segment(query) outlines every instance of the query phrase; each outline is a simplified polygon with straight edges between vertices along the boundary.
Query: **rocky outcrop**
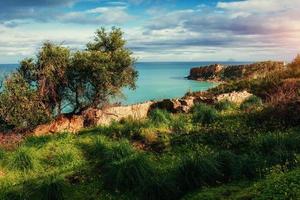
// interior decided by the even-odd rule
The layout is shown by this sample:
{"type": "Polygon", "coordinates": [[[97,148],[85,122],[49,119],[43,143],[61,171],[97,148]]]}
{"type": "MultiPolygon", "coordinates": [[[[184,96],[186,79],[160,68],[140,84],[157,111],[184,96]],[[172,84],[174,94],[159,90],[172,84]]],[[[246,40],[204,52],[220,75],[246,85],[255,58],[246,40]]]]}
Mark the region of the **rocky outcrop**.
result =
{"type": "Polygon", "coordinates": [[[69,132],[73,133],[77,132],[84,127],[84,120],[83,116],[79,115],[67,116],[61,115],[63,116],[60,116],[52,122],[48,124],[41,125],[34,129],[32,133],[32,135],[38,136],[55,133],[62,132],[69,132]]]}
{"type": "Polygon", "coordinates": [[[225,81],[242,79],[247,78],[254,78],[263,77],[267,74],[271,72],[285,69],[285,65],[284,62],[267,61],[265,62],[261,62],[250,64],[242,65],[228,66],[224,66],[217,64],[208,66],[192,68],[190,71],[190,76],[189,74],[188,78],[193,80],[210,81],[222,82],[225,81]]]}
{"type": "Polygon", "coordinates": [[[223,94],[217,96],[216,99],[219,103],[219,101],[223,101],[226,100],[237,104],[241,104],[243,102],[251,96],[252,96],[252,94],[247,92],[248,91],[244,91],[242,92],[235,92],[223,94]]]}
{"type": "Polygon", "coordinates": [[[190,70],[190,74],[188,77],[188,79],[203,81],[220,81],[220,73],[224,68],[224,66],[219,64],[213,64],[215,65],[211,65],[202,67],[193,68],[190,70]]]}
{"type": "Polygon", "coordinates": [[[93,126],[104,125],[108,125],[113,121],[119,121],[122,119],[130,117],[137,120],[147,117],[149,109],[155,103],[151,101],[140,104],[138,104],[126,106],[121,106],[109,107],[101,110],[99,109],[92,109],[92,108],[85,111],[84,111],[82,115],[84,119],[84,124],[86,127],[93,126]]]}

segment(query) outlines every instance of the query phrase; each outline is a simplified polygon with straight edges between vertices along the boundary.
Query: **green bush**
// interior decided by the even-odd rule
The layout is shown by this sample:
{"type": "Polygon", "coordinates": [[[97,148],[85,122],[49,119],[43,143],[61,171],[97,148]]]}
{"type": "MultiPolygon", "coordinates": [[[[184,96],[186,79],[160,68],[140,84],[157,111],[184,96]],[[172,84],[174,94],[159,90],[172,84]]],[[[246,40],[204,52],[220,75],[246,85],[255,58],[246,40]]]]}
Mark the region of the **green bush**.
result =
{"type": "Polygon", "coordinates": [[[177,134],[184,134],[189,133],[189,132],[192,128],[192,126],[189,121],[189,117],[185,115],[179,115],[177,116],[172,119],[171,126],[173,132],[177,134]]]}
{"type": "Polygon", "coordinates": [[[171,115],[168,111],[159,109],[155,109],[151,111],[150,111],[149,115],[149,119],[152,120],[150,121],[157,125],[158,124],[167,124],[169,123],[171,119],[171,115]]]}
{"type": "Polygon", "coordinates": [[[148,159],[144,154],[135,154],[122,158],[123,159],[113,161],[110,165],[108,165],[104,168],[103,175],[103,179],[105,187],[113,191],[130,191],[135,189],[140,188],[144,185],[148,185],[151,180],[154,176],[154,168],[148,159]]]}
{"type": "Polygon", "coordinates": [[[102,158],[105,165],[109,165],[113,162],[118,161],[122,159],[130,156],[135,154],[135,150],[133,148],[127,140],[122,140],[117,143],[114,143],[109,146],[108,146],[105,148],[103,150],[102,158]]]}
{"type": "Polygon", "coordinates": [[[240,109],[245,110],[255,109],[261,107],[263,104],[261,98],[260,98],[256,96],[253,95],[247,99],[240,105],[240,109]]]}
{"type": "Polygon", "coordinates": [[[177,183],[180,187],[182,191],[192,190],[198,188],[205,186],[209,186],[214,185],[216,184],[220,177],[220,173],[218,169],[219,167],[216,161],[213,157],[196,155],[186,155],[182,160],[178,167],[176,174],[177,183]]]}
{"type": "Polygon", "coordinates": [[[11,155],[12,156],[8,158],[9,163],[8,164],[11,169],[19,170],[24,171],[33,170],[36,164],[31,152],[28,150],[23,149],[19,149],[11,155]]]}
{"type": "Polygon", "coordinates": [[[213,122],[217,119],[218,115],[216,109],[212,107],[202,103],[195,105],[192,109],[193,121],[197,123],[208,124],[212,123],[213,122]]]}
{"type": "Polygon", "coordinates": [[[5,80],[4,85],[3,91],[0,92],[0,119],[4,120],[2,129],[6,129],[12,127],[23,129],[33,128],[38,125],[44,123],[48,122],[50,120],[50,116],[46,113],[44,109],[39,102],[39,97],[38,93],[26,81],[23,77],[18,74],[14,73],[5,80]]]}
{"type": "Polygon", "coordinates": [[[224,111],[232,109],[236,107],[236,106],[233,102],[226,100],[222,100],[224,101],[219,101],[216,105],[215,103],[215,108],[219,111],[224,111]]]}
{"type": "Polygon", "coordinates": [[[221,174],[222,180],[222,182],[228,182],[233,180],[239,177],[240,172],[239,171],[239,158],[233,153],[229,151],[220,151],[216,156],[216,158],[215,158],[218,164],[218,167],[221,174]]]}
{"type": "Polygon", "coordinates": [[[299,199],[300,197],[300,173],[299,169],[295,170],[296,171],[285,173],[287,174],[281,173],[277,173],[270,176],[264,181],[263,181],[251,188],[252,190],[252,199],[257,200],[266,200],[273,199],[284,200],[299,199]]]}

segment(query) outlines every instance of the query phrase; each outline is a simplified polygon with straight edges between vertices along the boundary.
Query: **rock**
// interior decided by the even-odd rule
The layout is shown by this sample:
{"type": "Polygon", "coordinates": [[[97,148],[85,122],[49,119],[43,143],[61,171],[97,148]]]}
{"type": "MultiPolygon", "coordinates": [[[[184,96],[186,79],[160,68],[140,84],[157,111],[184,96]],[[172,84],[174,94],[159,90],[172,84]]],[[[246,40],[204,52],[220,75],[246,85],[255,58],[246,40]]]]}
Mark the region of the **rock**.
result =
{"type": "Polygon", "coordinates": [[[48,124],[41,125],[37,127],[33,130],[32,135],[38,136],[50,134],[55,133],[64,132],[68,132],[75,133],[81,129],[84,128],[84,119],[82,116],[78,115],[68,116],[63,115],[61,116],[60,116],[52,122],[48,124]]]}
{"type": "Polygon", "coordinates": [[[98,109],[89,109],[83,112],[84,122],[85,126],[109,125],[112,121],[119,121],[122,119],[130,117],[137,120],[147,117],[148,113],[148,112],[150,108],[154,102],[151,101],[140,104],[138,104],[126,106],[119,106],[109,107],[102,110],[98,109]]]}
{"type": "Polygon", "coordinates": [[[193,68],[190,70],[190,74],[188,77],[189,79],[196,80],[213,80],[217,81],[218,74],[223,70],[224,66],[223,66],[219,64],[213,64],[215,65],[211,65],[202,67],[193,68]]]}
{"type": "Polygon", "coordinates": [[[242,92],[235,92],[222,94],[217,96],[216,98],[218,102],[221,101],[227,100],[234,103],[239,104],[240,104],[250,97],[251,95],[252,97],[252,94],[247,92],[248,91],[244,91],[242,92]]]}
{"type": "Polygon", "coordinates": [[[155,103],[151,106],[150,110],[158,109],[167,110],[167,111],[172,113],[176,113],[181,111],[181,102],[177,99],[165,99],[161,101],[159,101],[155,103]]]}
{"type": "Polygon", "coordinates": [[[254,78],[263,77],[267,75],[269,73],[274,71],[283,70],[286,68],[285,63],[280,61],[264,61],[266,62],[261,62],[250,64],[238,65],[228,66],[224,66],[217,64],[201,67],[192,68],[190,71],[190,75],[188,77],[189,79],[196,80],[207,81],[222,82],[230,80],[238,80],[246,78],[254,78]]]}

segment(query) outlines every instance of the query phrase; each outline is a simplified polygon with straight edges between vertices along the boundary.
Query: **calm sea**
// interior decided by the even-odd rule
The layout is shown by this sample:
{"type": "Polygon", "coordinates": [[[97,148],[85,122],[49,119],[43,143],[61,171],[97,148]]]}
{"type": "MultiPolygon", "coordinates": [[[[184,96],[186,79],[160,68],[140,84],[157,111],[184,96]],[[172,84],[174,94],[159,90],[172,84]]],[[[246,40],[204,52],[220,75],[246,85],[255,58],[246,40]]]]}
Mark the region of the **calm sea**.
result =
{"type": "MultiPolygon", "coordinates": [[[[146,101],[151,100],[158,100],[166,98],[171,98],[182,97],[186,92],[191,91],[203,91],[208,89],[214,86],[215,84],[207,82],[201,82],[189,80],[185,79],[184,77],[188,76],[190,68],[198,66],[203,66],[214,63],[216,62],[145,62],[143,63],[141,62],[136,64],[136,68],[139,73],[139,78],[137,82],[137,89],[133,91],[124,88],[125,99],[117,100],[125,104],[132,104],[146,101]]],[[[0,78],[6,75],[15,70],[18,65],[16,64],[0,64],[0,78]]],[[[225,65],[242,64],[242,62],[217,62],[225,65]]]]}

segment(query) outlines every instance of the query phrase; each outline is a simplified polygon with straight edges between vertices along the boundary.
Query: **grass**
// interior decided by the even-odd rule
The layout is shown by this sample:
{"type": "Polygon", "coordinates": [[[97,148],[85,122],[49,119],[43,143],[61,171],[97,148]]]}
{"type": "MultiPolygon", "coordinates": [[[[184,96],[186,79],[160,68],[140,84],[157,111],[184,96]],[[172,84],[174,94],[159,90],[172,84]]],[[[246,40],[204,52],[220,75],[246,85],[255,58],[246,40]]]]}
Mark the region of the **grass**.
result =
{"type": "Polygon", "coordinates": [[[258,124],[256,120],[262,110],[258,109],[252,112],[233,106],[228,106],[226,102],[217,106],[197,105],[190,114],[171,114],[164,111],[157,110],[150,114],[150,118],[140,121],[129,119],[107,126],[84,130],[77,135],[67,133],[40,137],[30,137],[12,150],[0,149],[0,199],[40,199],[44,197],[48,199],[172,199],[258,199],[261,194],[266,200],[273,194],[280,199],[295,199],[300,197],[300,190],[297,186],[298,182],[293,177],[299,177],[299,166],[298,161],[300,150],[299,126],[291,125],[281,128],[280,122],[268,118],[258,124]],[[272,193],[280,184],[282,180],[283,189],[272,193]],[[283,196],[283,191],[287,191],[287,197],[283,196]]]}

